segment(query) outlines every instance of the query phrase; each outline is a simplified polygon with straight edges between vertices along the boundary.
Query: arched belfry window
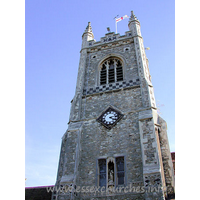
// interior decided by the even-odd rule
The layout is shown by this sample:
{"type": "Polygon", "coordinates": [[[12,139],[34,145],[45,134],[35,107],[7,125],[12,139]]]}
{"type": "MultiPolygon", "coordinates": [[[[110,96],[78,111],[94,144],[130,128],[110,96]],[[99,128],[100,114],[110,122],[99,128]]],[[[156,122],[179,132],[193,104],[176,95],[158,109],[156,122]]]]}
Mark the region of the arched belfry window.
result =
{"type": "Polygon", "coordinates": [[[115,58],[111,57],[106,60],[101,64],[100,73],[100,85],[111,83],[122,81],[123,81],[123,68],[121,60],[120,60],[117,58],[115,58]]]}

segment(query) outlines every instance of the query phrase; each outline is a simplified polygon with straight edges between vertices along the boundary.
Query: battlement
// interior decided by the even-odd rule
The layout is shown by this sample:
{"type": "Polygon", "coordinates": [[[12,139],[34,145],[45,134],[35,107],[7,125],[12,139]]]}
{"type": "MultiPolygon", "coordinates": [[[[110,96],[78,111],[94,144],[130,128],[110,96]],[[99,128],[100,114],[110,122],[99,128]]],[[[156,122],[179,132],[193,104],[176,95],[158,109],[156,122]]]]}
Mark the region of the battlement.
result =
{"type": "Polygon", "coordinates": [[[132,35],[131,31],[127,31],[126,30],[125,35],[120,36],[120,35],[118,32],[117,34],[114,32],[110,32],[105,34],[105,36],[100,38],[100,41],[96,41],[95,39],[87,41],[87,43],[86,48],[95,47],[101,45],[110,43],[123,40],[126,39],[130,39],[128,38],[132,37],[132,35]]]}
{"type": "MultiPolygon", "coordinates": [[[[94,35],[92,31],[91,23],[89,22],[88,21],[88,25],[85,30],[85,31],[82,36],[82,49],[89,48],[93,46],[96,46],[104,44],[111,43],[116,41],[125,40],[128,38],[133,37],[143,37],[141,36],[140,27],[140,23],[136,17],[133,13],[133,11],[131,11],[131,15],[128,22],[129,31],[127,31],[126,30],[125,35],[120,36],[120,34],[119,33],[111,32],[106,33],[105,36],[100,38],[100,41],[95,42],[97,41],[94,39],[94,35]]],[[[109,32],[109,29],[108,30],[109,32]]]]}

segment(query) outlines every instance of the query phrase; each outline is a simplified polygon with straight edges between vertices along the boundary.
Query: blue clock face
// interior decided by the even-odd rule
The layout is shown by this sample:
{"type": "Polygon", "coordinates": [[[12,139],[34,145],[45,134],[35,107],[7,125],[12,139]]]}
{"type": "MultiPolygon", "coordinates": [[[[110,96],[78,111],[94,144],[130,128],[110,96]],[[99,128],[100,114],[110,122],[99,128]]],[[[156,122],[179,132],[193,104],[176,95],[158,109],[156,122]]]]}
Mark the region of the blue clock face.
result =
{"type": "Polygon", "coordinates": [[[110,107],[104,111],[97,120],[99,122],[104,126],[109,129],[110,129],[114,126],[115,126],[118,121],[123,117],[123,114],[122,114],[118,111],[115,109],[111,107],[110,107]]]}

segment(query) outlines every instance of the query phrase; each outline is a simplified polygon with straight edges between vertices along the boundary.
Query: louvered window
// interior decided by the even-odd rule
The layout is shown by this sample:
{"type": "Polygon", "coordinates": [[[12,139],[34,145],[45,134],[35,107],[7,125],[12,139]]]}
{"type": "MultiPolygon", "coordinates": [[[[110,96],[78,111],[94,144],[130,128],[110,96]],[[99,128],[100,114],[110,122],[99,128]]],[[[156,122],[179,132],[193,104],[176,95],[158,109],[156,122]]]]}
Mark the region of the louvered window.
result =
{"type": "Polygon", "coordinates": [[[123,81],[123,71],[122,66],[120,60],[119,62],[118,60],[116,69],[117,79],[117,83],[119,81],[123,81]]]}
{"type": "Polygon", "coordinates": [[[103,64],[101,71],[101,78],[100,83],[101,85],[106,84],[107,76],[107,70],[105,65],[103,64]]]}
{"type": "Polygon", "coordinates": [[[108,77],[108,82],[110,83],[115,82],[115,74],[114,61],[112,60],[109,61],[108,77]]]}
{"type": "Polygon", "coordinates": [[[122,62],[118,59],[114,58],[110,58],[103,62],[103,63],[101,67],[100,76],[100,85],[122,81],[123,81],[123,69],[122,62]]]}

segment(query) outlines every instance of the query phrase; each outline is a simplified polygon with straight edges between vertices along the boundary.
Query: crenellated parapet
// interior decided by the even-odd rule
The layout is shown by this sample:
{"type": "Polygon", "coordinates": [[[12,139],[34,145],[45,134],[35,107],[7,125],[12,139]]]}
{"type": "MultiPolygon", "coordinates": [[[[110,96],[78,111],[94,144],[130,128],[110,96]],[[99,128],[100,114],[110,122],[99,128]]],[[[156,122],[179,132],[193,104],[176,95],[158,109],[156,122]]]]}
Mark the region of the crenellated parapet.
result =
{"type": "Polygon", "coordinates": [[[85,44],[83,48],[85,49],[86,48],[90,50],[92,47],[92,49],[99,48],[104,48],[108,45],[109,48],[111,44],[112,45],[116,45],[118,46],[127,43],[133,42],[133,37],[131,31],[127,31],[126,33],[125,31],[125,35],[120,35],[118,32],[117,34],[113,32],[112,32],[105,34],[105,36],[100,38],[100,41],[96,41],[95,39],[89,40],[85,44]]]}

